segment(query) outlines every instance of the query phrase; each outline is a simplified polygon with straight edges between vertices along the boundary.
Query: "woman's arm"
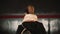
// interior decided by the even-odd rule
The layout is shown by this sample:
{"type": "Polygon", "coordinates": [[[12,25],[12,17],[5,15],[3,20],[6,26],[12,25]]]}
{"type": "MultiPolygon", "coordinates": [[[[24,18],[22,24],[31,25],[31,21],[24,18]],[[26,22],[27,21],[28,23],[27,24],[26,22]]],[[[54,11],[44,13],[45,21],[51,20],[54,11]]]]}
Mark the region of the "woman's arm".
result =
{"type": "Polygon", "coordinates": [[[17,30],[16,33],[17,34],[21,34],[21,33],[23,29],[22,25],[19,25],[17,30]]]}
{"type": "Polygon", "coordinates": [[[46,31],[42,23],[38,24],[39,27],[38,28],[40,33],[42,34],[46,34],[46,31]]]}

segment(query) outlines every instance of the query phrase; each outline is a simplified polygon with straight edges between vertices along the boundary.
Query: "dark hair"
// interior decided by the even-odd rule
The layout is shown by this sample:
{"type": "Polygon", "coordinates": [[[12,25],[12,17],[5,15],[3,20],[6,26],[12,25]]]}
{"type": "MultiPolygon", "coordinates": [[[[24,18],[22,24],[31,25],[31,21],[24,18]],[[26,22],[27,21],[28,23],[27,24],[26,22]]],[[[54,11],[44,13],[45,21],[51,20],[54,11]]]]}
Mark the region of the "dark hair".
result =
{"type": "Polygon", "coordinates": [[[26,8],[25,12],[28,14],[29,14],[28,10],[28,6],[33,6],[34,8],[34,5],[28,5],[26,8]]]}
{"type": "Polygon", "coordinates": [[[28,14],[29,14],[28,9],[27,9],[24,11],[28,14]]]}

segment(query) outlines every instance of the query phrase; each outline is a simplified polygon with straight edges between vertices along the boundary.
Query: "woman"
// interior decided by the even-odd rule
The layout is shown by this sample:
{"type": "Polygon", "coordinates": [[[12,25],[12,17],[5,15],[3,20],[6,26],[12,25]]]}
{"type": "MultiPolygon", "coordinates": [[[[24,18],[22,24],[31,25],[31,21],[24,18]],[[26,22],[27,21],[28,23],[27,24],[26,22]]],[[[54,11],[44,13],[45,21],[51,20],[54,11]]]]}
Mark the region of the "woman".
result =
{"type": "Polygon", "coordinates": [[[25,16],[23,20],[23,22],[30,21],[38,21],[38,19],[36,15],[34,13],[34,6],[30,5],[28,5],[27,10],[25,14],[25,16]]]}
{"type": "MultiPolygon", "coordinates": [[[[27,10],[27,13],[25,14],[22,25],[19,25],[16,34],[21,34],[22,30],[25,28],[30,32],[30,34],[46,34],[46,32],[45,29],[42,23],[38,22],[38,18],[37,18],[37,15],[34,14],[34,6],[30,5],[27,7],[28,10],[27,10]],[[22,25],[23,25],[23,26],[22,25]]],[[[27,34],[29,34],[27,33],[27,34]]]]}

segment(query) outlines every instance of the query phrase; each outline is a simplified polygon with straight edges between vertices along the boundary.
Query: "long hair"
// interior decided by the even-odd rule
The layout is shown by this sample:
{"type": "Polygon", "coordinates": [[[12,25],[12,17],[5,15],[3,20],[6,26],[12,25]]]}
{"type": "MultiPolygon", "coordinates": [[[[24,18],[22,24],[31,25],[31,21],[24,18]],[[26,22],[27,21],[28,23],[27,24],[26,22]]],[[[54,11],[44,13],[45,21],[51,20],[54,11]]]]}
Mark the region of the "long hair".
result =
{"type": "Polygon", "coordinates": [[[29,14],[28,9],[29,6],[34,7],[34,5],[28,5],[25,10],[25,13],[29,14]]]}
{"type": "Polygon", "coordinates": [[[26,9],[25,12],[27,14],[29,14],[28,9],[26,9]]]}

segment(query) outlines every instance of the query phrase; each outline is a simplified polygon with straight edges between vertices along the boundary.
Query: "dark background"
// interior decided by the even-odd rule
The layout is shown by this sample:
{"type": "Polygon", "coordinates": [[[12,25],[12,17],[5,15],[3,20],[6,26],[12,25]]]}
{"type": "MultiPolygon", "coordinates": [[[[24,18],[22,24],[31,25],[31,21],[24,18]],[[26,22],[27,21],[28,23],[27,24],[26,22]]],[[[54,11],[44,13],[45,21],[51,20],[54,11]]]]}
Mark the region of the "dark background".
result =
{"type": "MultiPolygon", "coordinates": [[[[45,15],[45,14],[48,14],[48,15],[51,14],[51,15],[54,14],[54,15],[59,15],[60,14],[60,1],[57,0],[0,0],[0,15],[3,14],[3,17],[5,14],[8,15],[8,14],[11,14],[11,15],[14,14],[15,15],[17,14],[18,15],[18,14],[22,14],[25,13],[25,10],[26,10],[27,5],[30,5],[31,4],[35,6],[35,13],[38,13],[40,15],[40,14],[44,14],[45,15]],[[15,13],[15,14],[14,13],[15,13]]],[[[0,33],[2,33],[2,34],[15,34],[17,32],[14,30],[15,29],[14,27],[16,27],[16,29],[19,23],[21,23],[22,19],[19,19],[19,18],[8,18],[8,19],[3,19],[0,17],[1,19],[0,19],[0,33]],[[17,23],[18,23],[18,24],[17,23]]],[[[51,32],[47,31],[47,33],[49,32],[50,34],[57,34],[60,33],[60,18],[53,18],[51,19],[51,18],[46,18],[44,19],[44,18],[41,19],[40,17],[40,20],[38,20],[44,22],[43,24],[45,25],[47,25],[46,27],[48,27],[48,23],[52,26],[49,27],[52,29],[52,31],[50,31],[51,32]],[[45,22],[47,22],[47,24],[45,22]],[[56,29],[55,29],[56,26],[56,29]],[[46,19],[48,19],[46,20],[46,19]],[[44,22],[44,21],[46,21],[44,22]],[[48,21],[50,21],[48,22],[48,21]],[[51,21],[52,21],[52,22],[51,21]]],[[[6,18],[7,18],[7,17],[6,18]]],[[[49,29],[49,28],[48,29],[49,29]]]]}
{"type": "Polygon", "coordinates": [[[31,4],[35,6],[35,12],[38,13],[53,13],[57,14],[55,13],[59,14],[60,12],[60,5],[59,0],[0,0],[0,14],[7,13],[24,13],[26,6],[31,4]]]}

